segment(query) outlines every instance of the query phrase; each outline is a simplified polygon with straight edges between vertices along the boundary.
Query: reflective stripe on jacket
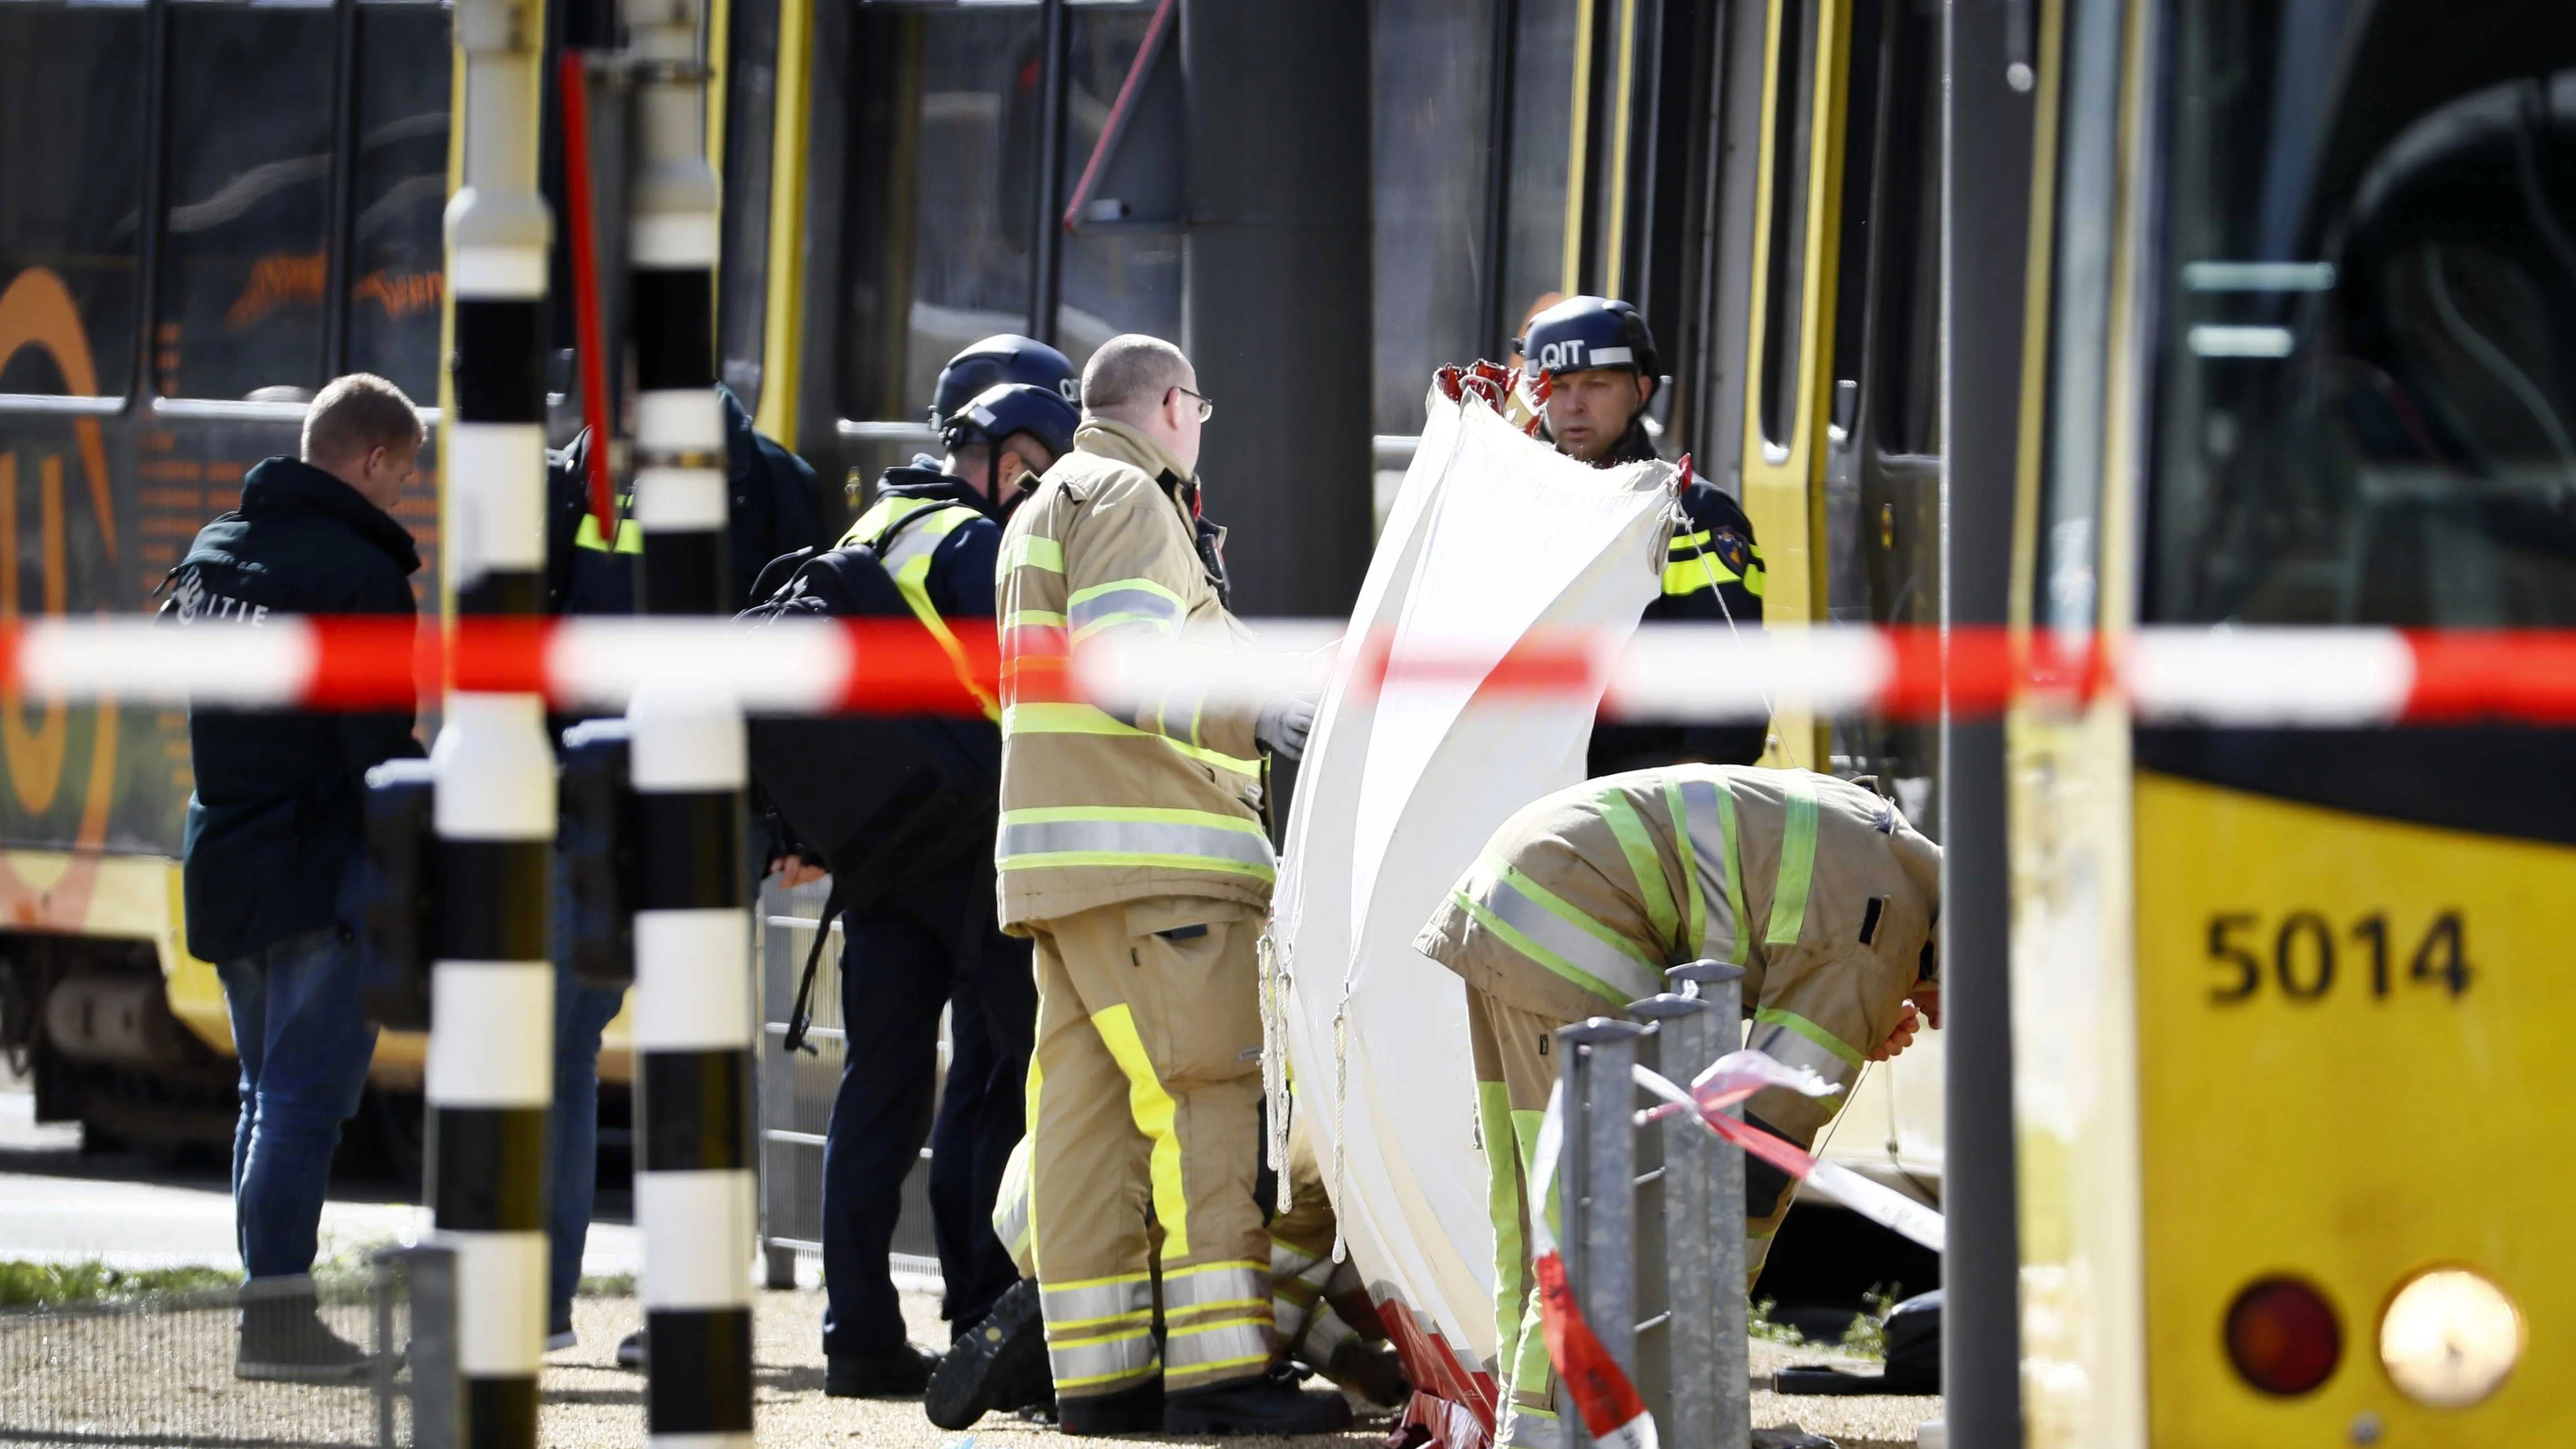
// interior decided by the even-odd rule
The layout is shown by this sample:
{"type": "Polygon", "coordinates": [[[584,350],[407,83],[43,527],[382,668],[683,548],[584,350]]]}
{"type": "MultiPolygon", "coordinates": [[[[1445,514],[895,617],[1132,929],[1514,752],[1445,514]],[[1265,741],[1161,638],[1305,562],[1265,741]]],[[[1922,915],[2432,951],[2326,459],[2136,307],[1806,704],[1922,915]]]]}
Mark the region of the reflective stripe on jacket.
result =
{"type": "Polygon", "coordinates": [[[917,618],[939,643],[968,690],[979,702],[987,719],[998,722],[1002,716],[998,702],[977,680],[971,662],[948,621],[934,600],[930,581],[935,555],[959,529],[988,519],[970,504],[936,497],[891,495],[880,497],[840,539],[841,548],[865,544],[873,549],[917,618]]]}
{"type": "Polygon", "coordinates": [[[1267,906],[1276,867],[1260,811],[1261,771],[1252,713],[1214,707],[1177,691],[1127,715],[1114,715],[1071,696],[1061,664],[1068,643],[1118,631],[1230,644],[1240,636],[1197,549],[1193,523],[1177,497],[1181,471],[1143,434],[1115,421],[1091,419],[1005,528],[997,573],[1002,651],[1002,815],[996,850],[1001,918],[1006,928],[1153,896],[1214,897],[1267,906]]]}
{"type": "MultiPolygon", "coordinates": [[[[1506,821],[1416,941],[1418,948],[1506,1006],[1563,1021],[1609,1012],[1663,989],[1664,968],[1708,957],[1745,967],[1744,997],[1754,1024],[1748,1044],[1848,1087],[1868,1054],[1893,1029],[1905,990],[1916,978],[1938,900],[1940,852],[1890,804],[1863,787],[1805,771],[1738,766],[1681,765],[1604,777],[1543,798],[1506,821]]],[[[1829,1117],[1837,1098],[1801,1109],[1798,1098],[1777,1108],[1787,1117],[1814,1110],[1814,1122],[1769,1119],[1793,1133],[1829,1117]]]]}

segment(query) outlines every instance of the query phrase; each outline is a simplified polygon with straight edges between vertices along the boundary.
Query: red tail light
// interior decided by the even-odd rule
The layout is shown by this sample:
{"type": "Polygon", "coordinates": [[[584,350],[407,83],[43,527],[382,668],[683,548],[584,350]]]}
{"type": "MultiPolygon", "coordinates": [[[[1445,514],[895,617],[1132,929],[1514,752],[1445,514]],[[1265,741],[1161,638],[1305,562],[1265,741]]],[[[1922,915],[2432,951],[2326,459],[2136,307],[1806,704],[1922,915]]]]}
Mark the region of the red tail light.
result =
{"type": "Polygon", "coordinates": [[[2239,1294],[2228,1311],[2225,1324],[2226,1349],[2232,1366],[2245,1381],[2260,1392],[2280,1396],[2297,1396],[2316,1389],[2332,1375],[2340,1359],[2342,1333],[2334,1310],[2318,1290],[2298,1279],[2278,1277],[2255,1281],[2239,1294]]]}

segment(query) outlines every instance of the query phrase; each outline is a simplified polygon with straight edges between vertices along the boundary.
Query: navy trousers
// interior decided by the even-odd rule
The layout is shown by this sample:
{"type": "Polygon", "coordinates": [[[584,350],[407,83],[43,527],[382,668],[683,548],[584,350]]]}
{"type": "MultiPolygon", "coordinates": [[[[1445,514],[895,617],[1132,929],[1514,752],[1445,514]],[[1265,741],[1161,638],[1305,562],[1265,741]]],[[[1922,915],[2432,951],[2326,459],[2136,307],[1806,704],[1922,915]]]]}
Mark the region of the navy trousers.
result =
{"type": "Polygon", "coordinates": [[[990,1220],[1007,1159],[1023,1132],[1025,1080],[1037,1014],[1030,943],[997,930],[991,876],[972,872],[952,883],[911,892],[846,915],[841,981],[846,1060],[825,1138],[823,1196],[826,1355],[849,1356],[892,1353],[908,1341],[887,1263],[906,1179],[927,1136],[931,1147],[929,1190],[936,1243],[946,1286],[942,1312],[955,1334],[977,1322],[1018,1275],[990,1220]],[[952,1057],[933,1123],[937,1033],[943,1006],[951,1010],[952,1057]]]}

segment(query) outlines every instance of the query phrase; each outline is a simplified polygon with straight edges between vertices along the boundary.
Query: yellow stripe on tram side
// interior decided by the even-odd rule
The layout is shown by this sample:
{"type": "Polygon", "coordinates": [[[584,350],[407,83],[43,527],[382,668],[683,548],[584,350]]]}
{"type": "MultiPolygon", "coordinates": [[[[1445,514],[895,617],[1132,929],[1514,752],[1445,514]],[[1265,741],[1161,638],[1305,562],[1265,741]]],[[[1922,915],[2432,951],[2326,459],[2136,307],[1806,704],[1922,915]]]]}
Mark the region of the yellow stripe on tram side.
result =
{"type": "Polygon", "coordinates": [[[762,383],[756,420],[759,430],[793,449],[798,440],[798,395],[802,361],[806,200],[811,118],[811,82],[815,0],[781,0],[779,5],[765,287],[762,383]]]}

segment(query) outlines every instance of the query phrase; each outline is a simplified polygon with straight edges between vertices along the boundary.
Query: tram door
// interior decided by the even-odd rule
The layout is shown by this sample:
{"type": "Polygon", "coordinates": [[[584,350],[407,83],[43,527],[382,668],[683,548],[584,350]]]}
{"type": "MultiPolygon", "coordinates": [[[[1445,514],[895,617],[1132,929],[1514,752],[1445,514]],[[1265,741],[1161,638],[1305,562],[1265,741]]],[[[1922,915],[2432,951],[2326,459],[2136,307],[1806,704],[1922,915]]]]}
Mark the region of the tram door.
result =
{"type": "MultiPolygon", "coordinates": [[[[2576,1154],[2558,1027],[2576,1006],[2561,922],[2576,893],[2576,743],[2567,732],[2486,724],[2358,731],[2132,723],[2114,707],[2037,702],[2012,721],[2013,961],[2026,1409],[2034,1446],[2542,1443],[2576,1419],[2576,1275],[2562,1241],[2576,1154]]],[[[2070,638],[2149,625],[2564,629],[2576,611],[2576,38],[2554,5],[2501,5],[2470,27],[2430,0],[2349,6],[2284,0],[2069,0],[2037,7],[2038,127],[2015,603],[2021,625],[2070,638]]]]}

